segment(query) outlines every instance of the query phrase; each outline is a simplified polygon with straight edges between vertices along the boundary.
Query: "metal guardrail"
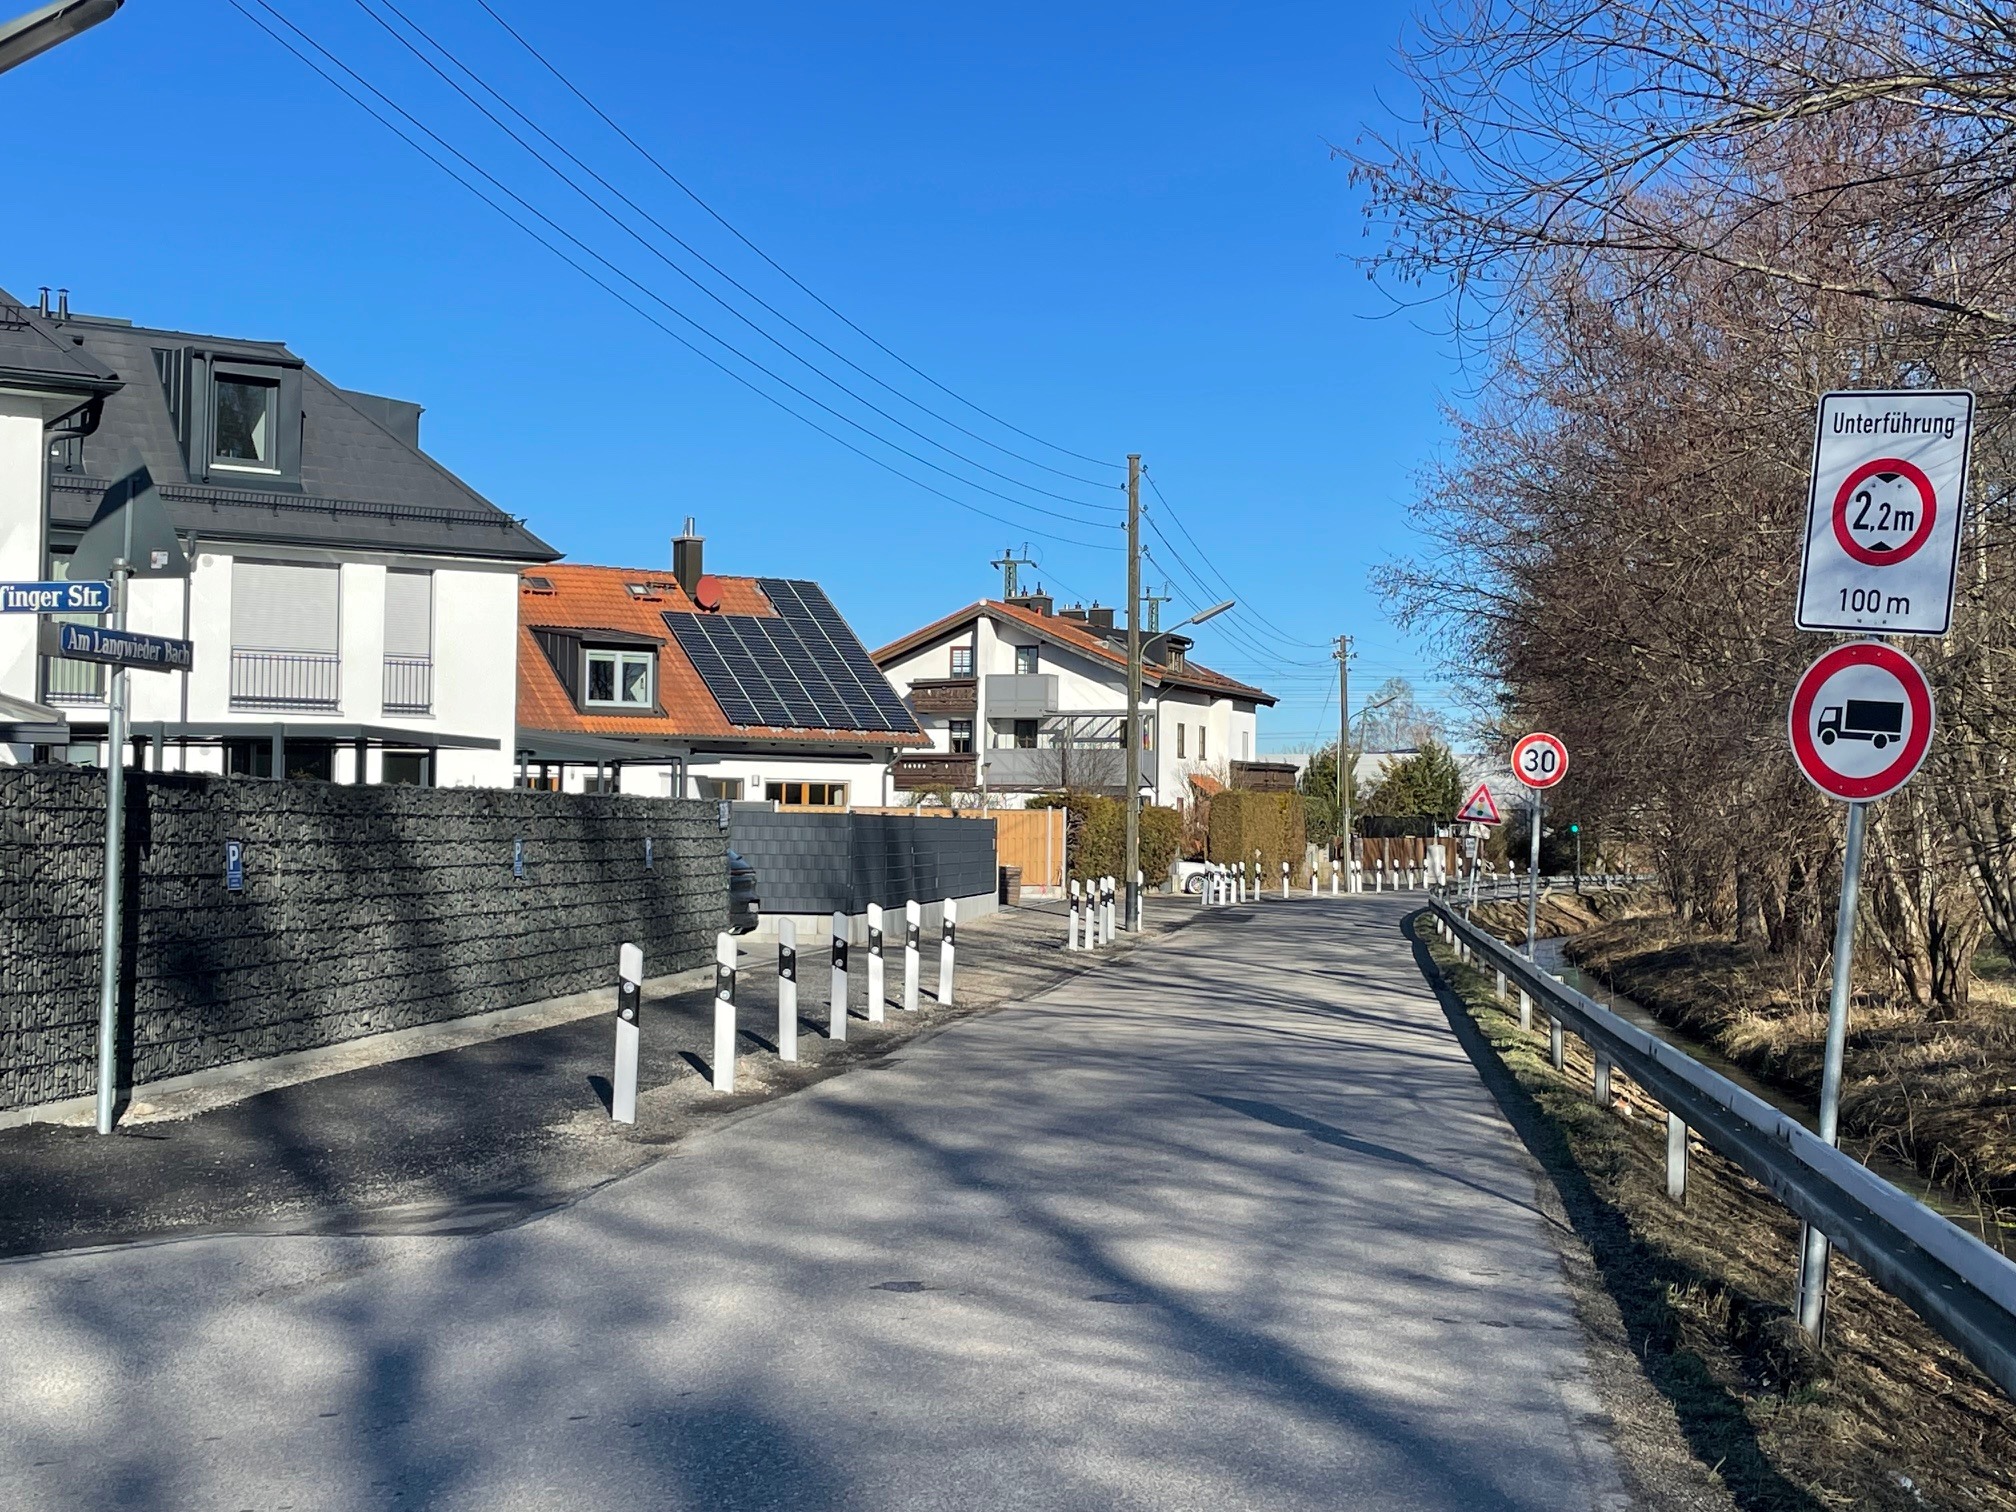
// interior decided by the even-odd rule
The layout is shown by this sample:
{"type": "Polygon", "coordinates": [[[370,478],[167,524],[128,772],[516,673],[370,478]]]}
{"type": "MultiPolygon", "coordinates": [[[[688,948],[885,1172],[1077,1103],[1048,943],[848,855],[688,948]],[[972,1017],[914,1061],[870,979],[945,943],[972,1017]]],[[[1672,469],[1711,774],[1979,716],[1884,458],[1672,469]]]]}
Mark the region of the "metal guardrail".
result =
{"type": "Polygon", "coordinates": [[[1597,1057],[1599,1095],[1607,1094],[1609,1066],[1614,1065],[1716,1150],[1764,1185],[1786,1208],[1815,1227],[2010,1394],[2016,1396],[2016,1264],[1815,1135],[1788,1115],[1546,973],[1513,949],[1463,918],[1444,897],[1429,903],[1443,935],[1526,994],[1538,1009],[1589,1045],[1597,1057]]]}

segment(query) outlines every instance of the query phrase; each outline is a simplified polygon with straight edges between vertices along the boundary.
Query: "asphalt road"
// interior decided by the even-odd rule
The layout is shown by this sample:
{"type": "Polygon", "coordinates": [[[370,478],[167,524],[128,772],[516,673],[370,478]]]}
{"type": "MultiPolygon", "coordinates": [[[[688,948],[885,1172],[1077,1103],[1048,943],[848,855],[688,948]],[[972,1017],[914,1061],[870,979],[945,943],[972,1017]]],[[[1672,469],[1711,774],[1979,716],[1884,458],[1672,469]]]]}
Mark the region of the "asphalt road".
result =
{"type": "Polygon", "coordinates": [[[889,1057],[688,1137],[665,1159],[533,1220],[492,1233],[418,1237],[207,1237],[0,1264],[0,1508],[877,1509],[1609,1509],[1627,1505],[1589,1379],[1584,1347],[1526,1162],[1456,1042],[1398,927],[1411,902],[1388,896],[1225,910],[1031,1002],[960,1022],[889,1057]]]}

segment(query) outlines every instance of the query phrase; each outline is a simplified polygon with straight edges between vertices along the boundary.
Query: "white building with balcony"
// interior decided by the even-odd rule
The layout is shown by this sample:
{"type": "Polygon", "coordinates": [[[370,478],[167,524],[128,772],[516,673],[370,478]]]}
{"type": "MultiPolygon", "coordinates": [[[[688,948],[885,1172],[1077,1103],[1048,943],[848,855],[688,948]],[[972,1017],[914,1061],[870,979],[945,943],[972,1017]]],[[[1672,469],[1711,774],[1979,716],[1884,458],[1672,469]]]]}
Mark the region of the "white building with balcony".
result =
{"type": "MultiPolygon", "coordinates": [[[[1073,788],[1119,794],[1125,785],[1126,635],[1110,608],[1057,608],[1041,593],[972,604],[878,650],[873,658],[915,713],[933,748],[896,757],[891,785],[909,798],[940,791],[981,794],[993,805],[1020,806],[1031,794],[1073,788]]],[[[1257,711],[1275,698],[1190,660],[1190,639],[1173,633],[1154,642],[1158,658],[1144,663],[1142,780],[1157,805],[1188,806],[1194,776],[1226,777],[1233,764],[1252,760],[1257,744],[1257,711]]]]}
{"type": "MultiPolygon", "coordinates": [[[[131,585],[127,627],[194,642],[193,673],[129,673],[133,744],[125,759],[157,769],[311,776],[337,781],[509,786],[513,779],[519,570],[558,554],[419,449],[419,405],[336,387],[283,345],[137,326],[125,320],[20,306],[0,292],[0,577],[65,578],[70,554],[113,482],[143,464],[192,565],[187,579],[138,579],[131,585]],[[75,367],[76,404],[42,398],[29,444],[28,369],[15,373],[19,415],[8,409],[9,357],[43,360],[42,381],[57,391],[75,367]]],[[[107,672],[99,665],[36,655],[33,620],[12,616],[0,639],[0,752],[15,760],[105,761],[107,672]]]]}

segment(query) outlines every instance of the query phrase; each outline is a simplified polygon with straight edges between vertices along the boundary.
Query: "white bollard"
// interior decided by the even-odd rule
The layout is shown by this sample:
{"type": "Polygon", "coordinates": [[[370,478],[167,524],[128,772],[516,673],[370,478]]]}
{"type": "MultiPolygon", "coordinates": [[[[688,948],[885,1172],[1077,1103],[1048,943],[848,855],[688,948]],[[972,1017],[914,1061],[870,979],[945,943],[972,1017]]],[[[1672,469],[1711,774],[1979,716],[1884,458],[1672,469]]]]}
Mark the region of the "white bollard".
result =
{"type": "Polygon", "coordinates": [[[831,916],[831,985],[829,999],[829,1041],[844,1042],[847,1038],[849,922],[846,914],[836,911],[831,916]]]}
{"type": "Polygon", "coordinates": [[[1376,868],[1374,872],[1374,893],[1383,892],[1385,865],[1383,856],[1376,864],[1376,868]]]}
{"type": "Polygon", "coordinates": [[[1142,870],[1136,869],[1135,903],[1132,923],[1135,930],[1139,932],[1145,917],[1145,875],[1142,870]]]}
{"type": "Polygon", "coordinates": [[[1067,950],[1075,951],[1079,949],[1079,930],[1081,906],[1081,883],[1077,878],[1070,881],[1067,917],[1067,950]]]}
{"type": "Polygon", "coordinates": [[[735,991],[737,958],[734,937],[724,932],[717,935],[716,964],[716,990],[713,1035],[712,1083],[716,1092],[732,1093],[734,1089],[736,1021],[735,991]]]}
{"type": "Polygon", "coordinates": [[[885,1017],[883,910],[880,905],[871,903],[866,910],[868,937],[867,990],[867,1018],[872,1023],[882,1023],[885,1017]]]}
{"type": "Polygon", "coordinates": [[[1331,864],[1329,873],[1330,893],[1333,898],[1339,896],[1339,870],[1338,865],[1334,860],[1331,864]]]}
{"type": "Polygon", "coordinates": [[[950,1007],[953,1001],[956,930],[956,900],[947,897],[943,903],[937,1001],[941,1007],[950,1007]]]}
{"type": "Polygon", "coordinates": [[[1234,901],[1240,904],[1244,903],[1246,899],[1245,878],[1245,870],[1243,860],[1234,866],[1234,901]]]}
{"type": "Polygon", "coordinates": [[[778,926],[778,1053],[781,1060],[791,1062],[798,1061],[798,981],[796,926],[791,918],[782,918],[778,926]]]}
{"type": "Polygon", "coordinates": [[[1312,865],[1309,884],[1309,894],[1312,899],[1319,895],[1319,881],[1317,869],[1312,865]]]}
{"type": "Polygon", "coordinates": [[[1111,944],[1115,937],[1115,898],[1116,882],[1111,876],[1102,879],[1101,890],[1101,946],[1111,944]]]}
{"type": "Polygon", "coordinates": [[[1281,863],[1281,895],[1283,902],[1290,899],[1290,864],[1285,858],[1281,863]]]}
{"type": "Polygon", "coordinates": [[[639,1017],[643,966],[641,950],[635,944],[624,943],[619,950],[619,982],[614,1067],[612,1078],[611,1121],[634,1123],[640,1041],[639,1017]]]}
{"type": "Polygon", "coordinates": [[[913,900],[905,903],[905,963],[902,1008],[909,1012],[917,1012],[919,987],[921,915],[920,905],[913,900]]]}

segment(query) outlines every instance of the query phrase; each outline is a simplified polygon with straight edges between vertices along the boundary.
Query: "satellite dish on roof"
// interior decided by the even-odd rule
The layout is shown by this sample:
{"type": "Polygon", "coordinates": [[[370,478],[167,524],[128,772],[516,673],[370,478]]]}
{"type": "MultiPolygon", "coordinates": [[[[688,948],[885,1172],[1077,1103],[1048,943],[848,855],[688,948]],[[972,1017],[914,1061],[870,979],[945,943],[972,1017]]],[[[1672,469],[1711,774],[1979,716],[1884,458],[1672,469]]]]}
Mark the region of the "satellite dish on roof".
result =
{"type": "Polygon", "coordinates": [[[722,600],[721,584],[717,578],[710,574],[701,576],[695,585],[693,598],[700,608],[710,612],[719,610],[722,600]]]}
{"type": "Polygon", "coordinates": [[[112,578],[115,564],[123,559],[133,577],[182,578],[189,576],[189,562],[145,463],[134,453],[128,472],[108,487],[70,562],[69,575],[72,581],[102,580],[112,578]]]}

